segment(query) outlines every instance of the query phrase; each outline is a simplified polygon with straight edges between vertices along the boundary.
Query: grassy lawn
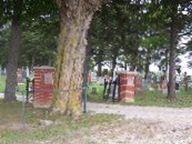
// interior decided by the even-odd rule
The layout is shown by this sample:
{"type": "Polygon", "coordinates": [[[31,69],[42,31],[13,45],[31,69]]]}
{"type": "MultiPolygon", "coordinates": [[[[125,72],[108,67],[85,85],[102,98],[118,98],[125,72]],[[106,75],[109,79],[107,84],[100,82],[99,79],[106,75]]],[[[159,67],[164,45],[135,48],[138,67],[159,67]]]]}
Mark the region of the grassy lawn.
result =
{"type": "Polygon", "coordinates": [[[185,107],[192,107],[192,90],[189,90],[189,92],[185,92],[181,90],[177,95],[176,100],[172,102],[167,99],[165,95],[158,91],[150,91],[143,93],[138,93],[135,100],[135,105],[148,106],[152,106],[169,107],[176,107],[180,108],[185,107]]]}
{"type": "Polygon", "coordinates": [[[62,135],[66,136],[66,139],[70,139],[69,134],[81,129],[88,129],[93,126],[97,125],[108,124],[119,121],[119,116],[113,115],[106,115],[100,114],[94,115],[87,113],[89,114],[85,114],[78,120],[73,120],[60,115],[48,114],[43,110],[41,109],[35,109],[31,107],[33,106],[27,106],[25,117],[26,126],[24,130],[23,128],[22,121],[22,104],[18,102],[16,103],[9,104],[5,104],[1,99],[0,102],[0,143],[10,144],[14,143],[17,144],[28,143],[32,143],[32,141],[38,141],[50,139],[57,136],[62,135]],[[39,122],[42,120],[50,120],[54,123],[48,126],[44,126],[39,122]]]}
{"type": "Polygon", "coordinates": [[[89,85],[88,96],[88,101],[97,102],[104,102],[103,97],[103,85],[95,84],[97,83],[93,83],[89,85]]]}
{"type": "MultiPolygon", "coordinates": [[[[0,76],[0,93],[4,93],[5,89],[5,85],[6,77],[1,75],[0,76]]],[[[25,88],[26,86],[24,82],[23,84],[19,84],[17,88],[17,94],[22,95],[20,94],[25,94],[26,93],[25,88]]]]}
{"type": "Polygon", "coordinates": [[[6,80],[5,76],[0,75],[0,92],[3,93],[5,89],[5,80],[6,80]]]}
{"type": "MultiPolygon", "coordinates": [[[[187,92],[186,92],[182,90],[177,94],[177,98],[174,102],[170,102],[166,97],[167,96],[158,91],[152,91],[140,92],[136,95],[135,102],[133,103],[127,103],[126,104],[127,105],[134,105],[147,106],[151,106],[168,107],[179,107],[177,108],[186,107],[192,107],[192,89],[191,89],[187,92]]],[[[105,102],[103,99],[103,85],[99,85],[94,83],[89,86],[89,89],[88,100],[94,102],[105,102]],[[97,93],[92,93],[94,87],[94,89],[96,88],[97,93]]],[[[123,104],[124,104],[126,103],[124,103],[120,103],[123,104]]]]}

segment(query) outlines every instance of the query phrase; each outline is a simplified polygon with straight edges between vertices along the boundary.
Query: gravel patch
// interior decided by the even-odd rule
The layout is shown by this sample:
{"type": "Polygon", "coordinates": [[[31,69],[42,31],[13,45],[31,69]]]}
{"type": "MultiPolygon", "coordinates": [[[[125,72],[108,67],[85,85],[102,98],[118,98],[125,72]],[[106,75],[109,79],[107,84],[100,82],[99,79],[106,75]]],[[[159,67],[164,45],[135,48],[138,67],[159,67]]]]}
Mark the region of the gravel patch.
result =
{"type": "Polygon", "coordinates": [[[122,115],[126,118],[116,123],[95,126],[89,129],[85,128],[67,135],[59,136],[48,141],[42,141],[41,144],[53,144],[51,143],[58,144],[192,144],[192,108],[168,108],[150,107],[130,106],[116,105],[108,104],[88,103],[88,110],[94,113],[98,113],[115,114],[122,115]]]}

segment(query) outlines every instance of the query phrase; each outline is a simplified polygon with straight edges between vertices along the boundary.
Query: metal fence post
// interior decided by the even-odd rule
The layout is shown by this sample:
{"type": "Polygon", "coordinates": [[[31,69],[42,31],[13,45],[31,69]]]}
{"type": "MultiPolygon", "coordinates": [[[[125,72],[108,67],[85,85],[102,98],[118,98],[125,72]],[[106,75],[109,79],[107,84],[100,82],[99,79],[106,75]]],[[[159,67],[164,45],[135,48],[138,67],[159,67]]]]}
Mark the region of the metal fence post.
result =
{"type": "Polygon", "coordinates": [[[30,102],[29,101],[29,83],[30,81],[28,77],[26,79],[26,103],[30,102]]]}

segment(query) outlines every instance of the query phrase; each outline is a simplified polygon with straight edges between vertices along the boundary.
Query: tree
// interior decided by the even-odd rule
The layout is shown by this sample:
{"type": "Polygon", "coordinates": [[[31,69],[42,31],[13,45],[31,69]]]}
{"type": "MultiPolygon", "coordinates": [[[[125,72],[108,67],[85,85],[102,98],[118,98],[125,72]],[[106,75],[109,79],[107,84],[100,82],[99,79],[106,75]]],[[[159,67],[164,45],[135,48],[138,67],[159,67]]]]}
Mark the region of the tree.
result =
{"type": "Polygon", "coordinates": [[[86,40],[86,34],[93,16],[94,12],[97,10],[101,3],[100,0],[94,0],[96,1],[88,0],[56,0],[60,10],[60,36],[58,49],[57,66],[56,70],[55,91],[55,99],[53,107],[61,113],[72,116],[77,117],[81,114],[81,106],[82,84],[83,79],[82,77],[83,69],[83,65],[85,58],[85,48],[87,43],[86,40]]]}
{"type": "Polygon", "coordinates": [[[169,73],[168,92],[168,98],[171,100],[175,99],[175,72],[176,68],[175,65],[177,53],[177,47],[179,39],[179,35],[188,23],[190,21],[191,17],[190,10],[191,12],[191,5],[190,1],[182,1],[178,0],[175,2],[171,1],[163,0],[162,3],[164,13],[166,17],[166,23],[169,29],[170,36],[170,40],[169,59],[169,73]],[[186,10],[188,14],[187,15],[182,12],[186,10]]]}
{"type": "Polygon", "coordinates": [[[54,66],[55,64],[56,55],[57,51],[57,42],[59,31],[59,25],[57,17],[49,16],[51,17],[42,20],[32,21],[29,24],[25,22],[25,28],[23,28],[23,35],[21,52],[20,53],[19,66],[27,66],[31,68],[33,68],[33,66],[38,66],[45,65],[54,66]]]}
{"type": "Polygon", "coordinates": [[[5,29],[7,28],[0,30],[0,50],[1,48],[0,55],[0,66],[3,68],[5,68],[7,63],[7,60],[8,46],[10,38],[10,29],[5,29]]]}
{"type": "Polygon", "coordinates": [[[151,2],[146,10],[150,13],[150,16],[152,21],[151,22],[156,25],[157,31],[159,34],[164,33],[169,36],[169,45],[168,43],[169,48],[165,51],[169,53],[169,55],[166,55],[166,65],[169,63],[169,72],[168,93],[168,98],[171,100],[175,99],[175,66],[176,58],[178,54],[178,42],[181,38],[179,36],[184,34],[186,33],[181,31],[187,31],[185,30],[188,25],[190,25],[191,19],[191,5],[190,1],[186,0],[186,1],[179,0],[173,1],[166,0],[163,0],[159,1],[153,1],[151,2]]]}
{"type": "Polygon", "coordinates": [[[144,48],[145,54],[143,54],[144,58],[144,66],[145,74],[144,78],[146,79],[148,75],[149,71],[149,67],[152,62],[160,61],[159,62],[160,64],[163,58],[161,57],[167,54],[163,53],[167,50],[163,47],[166,47],[168,43],[168,36],[165,34],[161,33],[157,35],[155,35],[149,34],[149,36],[143,37],[143,39],[141,45],[144,48]]]}
{"type": "Polygon", "coordinates": [[[19,59],[19,55],[21,48],[21,44],[22,40],[21,36],[22,30],[21,31],[23,22],[35,20],[35,18],[43,18],[48,16],[52,13],[49,11],[55,10],[55,7],[52,0],[44,0],[40,1],[36,0],[29,0],[25,1],[21,0],[11,0],[9,1],[1,1],[0,13],[1,15],[0,23],[1,23],[3,27],[9,27],[9,23],[11,22],[11,36],[10,45],[8,51],[8,55],[6,67],[7,71],[6,87],[5,92],[5,101],[9,102],[17,100],[16,99],[15,93],[17,82],[17,76],[16,74],[18,66],[19,59]]]}
{"type": "Polygon", "coordinates": [[[99,62],[105,63],[102,61],[109,62],[110,60],[111,66],[111,73],[113,76],[113,72],[115,68],[118,63],[119,65],[118,60],[121,59],[121,61],[126,61],[125,66],[126,68],[127,64],[134,65],[138,67],[139,67],[138,51],[140,40],[139,32],[142,26],[140,26],[142,21],[141,18],[142,14],[140,14],[142,7],[137,3],[132,3],[129,1],[122,1],[114,0],[116,1],[111,1],[103,6],[101,10],[97,12],[92,22],[91,29],[92,30],[91,34],[91,38],[89,42],[92,48],[94,53],[93,58],[94,59],[96,64],[101,63],[99,62]]]}
{"type": "Polygon", "coordinates": [[[17,0],[13,1],[13,13],[11,23],[11,39],[9,52],[8,57],[8,63],[6,69],[7,73],[6,86],[5,91],[5,95],[4,100],[7,102],[15,101],[16,99],[15,93],[16,89],[17,81],[17,77],[16,73],[18,62],[19,50],[21,46],[21,18],[23,6],[23,0],[17,0]]]}

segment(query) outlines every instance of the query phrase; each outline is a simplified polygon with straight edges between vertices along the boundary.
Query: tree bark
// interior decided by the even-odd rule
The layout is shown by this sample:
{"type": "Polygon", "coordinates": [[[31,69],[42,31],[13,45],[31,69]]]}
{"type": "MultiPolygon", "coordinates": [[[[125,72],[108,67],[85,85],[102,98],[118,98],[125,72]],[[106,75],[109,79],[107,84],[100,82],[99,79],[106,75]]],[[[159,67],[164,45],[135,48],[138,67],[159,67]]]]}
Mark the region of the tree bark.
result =
{"type": "Polygon", "coordinates": [[[8,63],[6,68],[7,76],[6,82],[5,95],[4,99],[7,103],[8,102],[16,101],[16,97],[15,92],[16,94],[17,78],[17,74],[18,60],[19,52],[21,45],[21,36],[20,21],[22,10],[22,8],[23,0],[15,0],[14,3],[14,7],[12,20],[11,33],[11,39],[9,52],[8,57],[8,63]]]}
{"type": "Polygon", "coordinates": [[[166,57],[165,70],[167,74],[169,62],[169,54],[168,56],[169,51],[170,50],[166,49],[166,55],[165,55],[166,57]]]}
{"type": "MultiPolygon", "coordinates": [[[[89,44],[88,42],[88,45],[86,47],[86,56],[84,62],[83,77],[83,90],[82,95],[84,106],[83,105],[84,109],[85,110],[83,110],[85,114],[87,111],[87,107],[86,102],[87,104],[87,99],[88,83],[89,83],[88,79],[90,67],[89,63],[92,55],[91,54],[91,49],[89,44]]],[[[89,40],[87,41],[89,42],[89,40]]]]}
{"type": "Polygon", "coordinates": [[[150,60],[150,54],[151,54],[149,50],[148,49],[147,55],[145,67],[145,75],[144,77],[146,80],[149,72],[150,60]]]}
{"type": "Polygon", "coordinates": [[[97,76],[100,76],[98,77],[102,76],[102,63],[100,61],[98,64],[97,76]]]}
{"type": "Polygon", "coordinates": [[[116,60],[117,56],[114,56],[112,59],[112,63],[111,74],[112,80],[114,76],[114,72],[117,62],[116,64],[116,60]]]}
{"type": "Polygon", "coordinates": [[[60,10],[61,21],[60,22],[60,37],[58,50],[57,63],[56,75],[55,86],[55,99],[53,107],[58,112],[75,117],[79,117],[82,113],[81,102],[83,76],[82,78],[83,70],[83,66],[85,58],[85,48],[87,43],[86,38],[87,31],[89,27],[93,14],[97,7],[100,5],[99,0],[94,1],[90,0],[59,0],[58,3],[60,10]]]}
{"type": "Polygon", "coordinates": [[[170,52],[169,61],[169,75],[168,90],[168,99],[172,100],[175,99],[175,77],[176,79],[175,74],[176,74],[175,69],[175,60],[176,54],[177,38],[177,30],[175,26],[175,22],[173,21],[171,25],[171,32],[170,37],[171,35],[170,42],[170,47],[169,54],[170,52]]]}

